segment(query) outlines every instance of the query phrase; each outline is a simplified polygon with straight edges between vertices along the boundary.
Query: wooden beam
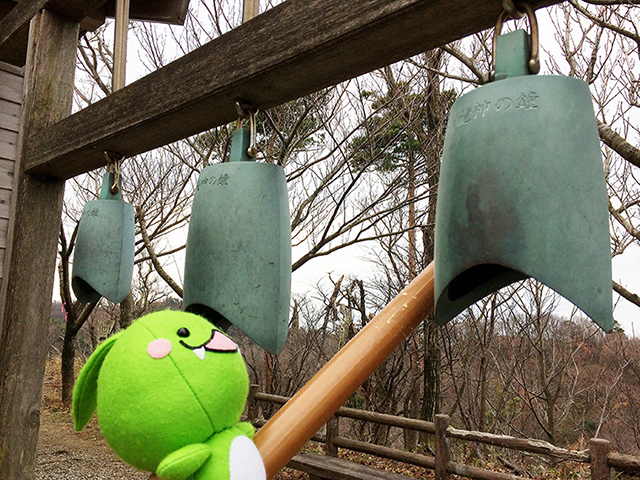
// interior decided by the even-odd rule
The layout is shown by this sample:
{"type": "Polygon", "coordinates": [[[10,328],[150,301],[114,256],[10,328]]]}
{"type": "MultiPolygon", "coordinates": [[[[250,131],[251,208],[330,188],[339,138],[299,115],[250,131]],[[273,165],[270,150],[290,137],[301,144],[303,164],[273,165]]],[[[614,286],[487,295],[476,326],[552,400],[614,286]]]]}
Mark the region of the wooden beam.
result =
{"type": "MultiPolygon", "coordinates": [[[[105,165],[103,151],[107,150],[131,156],[235,120],[234,100],[240,97],[264,109],[278,105],[356,76],[493,26],[502,8],[501,0],[288,0],[170,64],[41,132],[37,142],[31,145],[29,171],[61,178],[68,178],[105,165]]],[[[561,0],[532,0],[532,7],[548,6],[561,0]]]]}
{"type": "Polygon", "coordinates": [[[32,479],[40,418],[40,404],[45,363],[48,351],[48,335],[51,299],[64,188],[64,181],[27,174],[24,169],[26,147],[41,131],[71,112],[78,23],[44,10],[31,21],[29,57],[25,74],[25,93],[20,134],[18,142],[19,152],[14,179],[8,247],[5,258],[5,271],[0,298],[0,478],[13,480],[32,479]]]}
{"type": "Polygon", "coordinates": [[[0,22],[0,46],[8,41],[24,27],[28,24],[33,17],[41,10],[46,8],[78,22],[95,10],[108,0],[21,0],[0,22]]]}

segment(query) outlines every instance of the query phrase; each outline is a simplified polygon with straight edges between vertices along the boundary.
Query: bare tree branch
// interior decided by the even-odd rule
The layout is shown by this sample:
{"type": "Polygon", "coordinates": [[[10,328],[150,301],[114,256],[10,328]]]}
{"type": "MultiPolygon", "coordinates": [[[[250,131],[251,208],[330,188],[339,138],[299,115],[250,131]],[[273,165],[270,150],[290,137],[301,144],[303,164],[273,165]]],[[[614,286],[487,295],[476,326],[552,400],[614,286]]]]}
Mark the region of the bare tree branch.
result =
{"type": "Polygon", "coordinates": [[[640,296],[637,295],[629,291],[613,280],[613,290],[625,299],[639,307],[640,307],[640,296]]]}
{"type": "Polygon", "coordinates": [[[160,263],[148,235],[146,224],[142,210],[138,207],[137,211],[137,215],[141,233],[144,243],[156,271],[160,276],[174,291],[180,298],[183,298],[183,290],[171,277],[164,269],[160,263]]]}
{"type": "Polygon", "coordinates": [[[625,229],[628,233],[638,240],[640,241],[640,231],[636,228],[615,209],[609,201],[608,207],[611,214],[625,229]]]}
{"type": "Polygon", "coordinates": [[[602,141],[613,150],[636,167],[640,168],[640,150],[629,143],[609,126],[598,120],[598,127],[599,135],[602,141]]]}
{"type": "Polygon", "coordinates": [[[640,51],[640,35],[605,21],[602,19],[593,15],[593,14],[583,7],[575,0],[567,0],[573,7],[600,27],[608,29],[625,36],[635,42],[637,46],[638,51],[640,51]]]}

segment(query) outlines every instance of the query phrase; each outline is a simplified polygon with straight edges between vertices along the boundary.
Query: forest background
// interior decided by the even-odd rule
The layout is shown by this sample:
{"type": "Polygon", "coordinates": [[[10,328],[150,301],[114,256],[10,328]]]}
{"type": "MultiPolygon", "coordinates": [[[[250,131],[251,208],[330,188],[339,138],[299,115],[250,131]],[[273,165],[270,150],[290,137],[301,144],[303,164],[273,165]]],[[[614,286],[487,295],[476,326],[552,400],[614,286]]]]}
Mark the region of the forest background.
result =
{"type": "MultiPolygon", "coordinates": [[[[231,333],[242,346],[252,379],[266,393],[292,395],[432,260],[436,198],[442,147],[449,109],[458,96],[489,81],[492,31],[486,31],[258,114],[258,160],[282,165],[287,176],[291,218],[294,282],[289,341],[278,357],[263,351],[234,328],[231,333]],[[315,264],[324,275],[310,288],[308,272],[315,264]]],[[[544,439],[556,445],[582,447],[590,437],[608,438],[619,452],[640,455],[640,341],[629,323],[607,336],[579,311],[537,282],[527,279],[486,297],[446,326],[438,327],[428,318],[350,399],[349,406],[428,420],[440,412],[450,414],[453,424],[467,429],[544,439]]],[[[63,403],[70,404],[75,364],[84,360],[98,343],[145,313],[163,308],[181,308],[183,255],[191,205],[199,171],[228,158],[233,125],[227,125],[123,161],[124,199],[135,206],[136,218],[136,262],[132,292],[119,306],[103,301],[81,305],[72,294],[70,279],[77,226],[84,203],[96,198],[103,170],[68,181],[59,246],[58,278],[50,332],[52,354],[62,356],[63,403]]],[[[589,83],[600,134],[609,205],[612,257],[632,275],[613,283],[616,320],[624,309],[625,319],[639,318],[638,255],[640,248],[640,130],[640,45],[638,0],[572,0],[538,12],[541,25],[542,73],[574,76],[589,83]]],[[[151,72],[242,23],[242,4],[239,0],[192,0],[184,27],[131,23],[128,76],[135,78],[151,72]]],[[[75,84],[75,109],[79,109],[111,93],[112,23],[80,38],[75,84]]],[[[386,444],[401,442],[408,450],[427,440],[415,434],[359,425],[353,433],[361,439],[386,444]]],[[[262,11],[280,2],[262,2],[262,11]]]]}

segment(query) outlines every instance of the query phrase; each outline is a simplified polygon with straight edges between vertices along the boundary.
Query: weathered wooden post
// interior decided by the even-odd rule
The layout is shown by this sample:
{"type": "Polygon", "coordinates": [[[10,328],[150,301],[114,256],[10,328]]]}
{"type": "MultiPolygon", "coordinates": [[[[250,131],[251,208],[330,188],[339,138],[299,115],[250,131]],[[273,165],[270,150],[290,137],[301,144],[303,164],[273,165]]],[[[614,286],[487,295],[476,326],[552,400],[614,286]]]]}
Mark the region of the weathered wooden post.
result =
{"type": "Polygon", "coordinates": [[[45,10],[36,15],[31,23],[27,65],[25,75],[25,94],[23,106],[18,159],[16,166],[10,222],[0,309],[1,324],[0,331],[0,479],[32,479],[40,419],[40,404],[45,363],[47,354],[47,343],[57,244],[61,220],[64,181],[28,174],[24,170],[31,157],[30,149],[34,137],[50,125],[71,113],[78,23],[45,10]]]}
{"type": "Polygon", "coordinates": [[[338,455],[338,447],[334,443],[334,438],[339,436],[339,418],[337,415],[333,415],[327,422],[326,427],[326,454],[330,456],[337,457],[338,455]]]}
{"type": "Polygon", "coordinates": [[[608,464],[607,457],[611,450],[611,444],[608,440],[597,438],[592,438],[589,442],[590,459],[591,479],[594,480],[611,480],[611,469],[608,464]]]}
{"type": "Polygon", "coordinates": [[[447,471],[447,467],[450,460],[450,451],[449,440],[446,434],[446,431],[450,424],[450,419],[449,415],[439,414],[434,417],[434,422],[436,430],[435,441],[435,471],[436,479],[441,480],[448,480],[450,477],[447,471]]]}

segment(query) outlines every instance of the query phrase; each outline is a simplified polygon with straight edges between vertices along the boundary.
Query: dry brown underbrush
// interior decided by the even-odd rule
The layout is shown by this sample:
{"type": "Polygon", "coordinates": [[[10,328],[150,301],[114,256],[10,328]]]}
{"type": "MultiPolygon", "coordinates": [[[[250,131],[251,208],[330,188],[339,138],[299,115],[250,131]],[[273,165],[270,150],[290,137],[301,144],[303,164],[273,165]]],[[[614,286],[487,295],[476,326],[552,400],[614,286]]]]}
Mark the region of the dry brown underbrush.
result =
{"type": "MultiPolygon", "coordinates": [[[[73,430],[70,414],[61,401],[60,356],[52,356],[47,362],[43,386],[41,426],[36,463],[36,480],[106,479],[111,480],[147,480],[148,474],[134,470],[116,457],[101,436],[95,417],[83,432],[78,433],[73,430]]],[[[586,479],[590,478],[588,466],[569,462],[562,462],[551,468],[541,459],[531,459],[520,466],[526,471],[525,476],[540,480],[557,480],[586,479]]],[[[420,479],[434,479],[433,471],[403,463],[346,450],[340,448],[339,457],[350,461],[420,479]]],[[[489,454],[484,461],[479,460],[470,449],[462,449],[456,452],[455,459],[463,463],[497,471],[509,472],[500,462],[495,454],[489,454]]],[[[274,480],[300,480],[308,478],[306,474],[290,469],[285,469],[276,476],[274,480]]],[[[324,445],[310,441],[302,451],[324,453],[324,445]]],[[[614,477],[619,480],[633,478],[621,475],[614,477]]]]}

